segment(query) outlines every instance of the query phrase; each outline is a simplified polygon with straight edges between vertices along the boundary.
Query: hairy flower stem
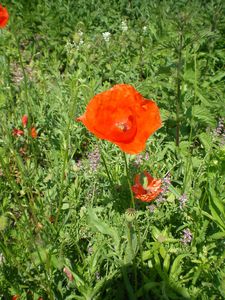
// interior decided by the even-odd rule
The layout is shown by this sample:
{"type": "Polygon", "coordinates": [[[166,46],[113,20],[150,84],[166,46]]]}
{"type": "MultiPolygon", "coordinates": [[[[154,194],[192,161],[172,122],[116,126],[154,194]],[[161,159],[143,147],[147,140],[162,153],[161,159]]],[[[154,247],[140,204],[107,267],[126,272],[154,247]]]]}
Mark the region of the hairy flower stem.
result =
{"type": "Polygon", "coordinates": [[[134,208],[135,208],[135,204],[133,192],[131,186],[130,178],[129,173],[128,165],[126,155],[123,151],[123,156],[125,164],[125,166],[126,176],[130,192],[131,196],[131,207],[134,208]]]}
{"type": "Polygon", "coordinates": [[[177,88],[176,107],[176,146],[179,146],[180,134],[180,114],[181,96],[181,86],[182,82],[181,78],[182,60],[182,55],[183,41],[183,37],[182,32],[181,30],[180,35],[178,50],[178,54],[177,71],[177,88]]]}

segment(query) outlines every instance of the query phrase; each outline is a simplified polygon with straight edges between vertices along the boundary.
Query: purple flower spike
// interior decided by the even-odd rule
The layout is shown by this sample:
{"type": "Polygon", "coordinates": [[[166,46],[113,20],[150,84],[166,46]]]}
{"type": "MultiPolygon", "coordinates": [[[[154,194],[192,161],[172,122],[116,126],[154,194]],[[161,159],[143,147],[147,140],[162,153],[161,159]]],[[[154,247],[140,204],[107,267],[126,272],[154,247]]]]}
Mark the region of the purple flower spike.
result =
{"type": "Polygon", "coordinates": [[[191,244],[192,238],[192,234],[189,228],[185,229],[183,231],[183,236],[180,241],[185,245],[189,244],[190,242],[191,244]]]}
{"type": "Polygon", "coordinates": [[[90,168],[93,170],[91,171],[96,171],[98,167],[100,159],[100,154],[98,148],[96,148],[96,149],[88,154],[89,164],[90,162],[90,168]]]}
{"type": "Polygon", "coordinates": [[[185,194],[181,195],[181,197],[179,199],[179,204],[180,202],[179,206],[181,210],[182,209],[186,206],[187,199],[188,201],[186,194],[185,194]]]}

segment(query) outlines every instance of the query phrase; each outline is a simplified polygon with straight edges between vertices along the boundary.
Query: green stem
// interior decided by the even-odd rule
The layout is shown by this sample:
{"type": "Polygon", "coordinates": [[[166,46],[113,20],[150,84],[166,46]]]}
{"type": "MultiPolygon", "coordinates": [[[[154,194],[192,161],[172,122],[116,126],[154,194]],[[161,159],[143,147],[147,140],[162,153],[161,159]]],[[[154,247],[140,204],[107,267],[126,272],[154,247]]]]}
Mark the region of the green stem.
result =
{"type": "Polygon", "coordinates": [[[178,54],[177,73],[177,89],[176,108],[176,146],[179,146],[180,140],[180,113],[181,95],[181,82],[182,84],[181,77],[182,59],[183,38],[182,32],[180,32],[180,37],[178,50],[178,54]]]}
{"type": "Polygon", "coordinates": [[[111,188],[114,190],[115,190],[115,186],[113,181],[112,176],[109,171],[105,157],[103,152],[99,146],[98,144],[98,148],[103,162],[104,168],[105,166],[106,173],[110,183],[111,188]]]}
{"type": "MultiPolygon", "coordinates": [[[[189,176],[189,174],[192,175],[192,169],[191,171],[192,163],[192,151],[191,147],[193,132],[193,113],[191,114],[190,127],[189,144],[188,159],[187,157],[186,166],[185,175],[183,187],[183,193],[187,188],[187,184],[189,176]]],[[[194,106],[196,102],[197,96],[197,58],[195,53],[194,58],[195,78],[194,87],[194,101],[192,105],[194,106]]]]}
{"type": "Polygon", "coordinates": [[[126,155],[123,151],[123,156],[125,164],[125,166],[126,176],[130,192],[131,198],[131,204],[132,208],[136,209],[135,208],[135,204],[134,197],[131,185],[129,172],[127,160],[126,155]]]}

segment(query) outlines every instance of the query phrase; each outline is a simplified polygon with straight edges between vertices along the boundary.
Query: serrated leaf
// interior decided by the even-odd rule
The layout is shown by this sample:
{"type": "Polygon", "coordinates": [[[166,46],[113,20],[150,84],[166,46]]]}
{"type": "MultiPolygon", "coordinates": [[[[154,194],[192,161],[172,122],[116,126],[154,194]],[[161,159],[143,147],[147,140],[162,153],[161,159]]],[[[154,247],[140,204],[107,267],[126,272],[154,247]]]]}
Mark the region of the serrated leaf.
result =
{"type": "Polygon", "coordinates": [[[215,125],[215,121],[210,110],[205,107],[207,106],[199,105],[194,105],[192,108],[192,114],[194,118],[206,124],[207,125],[213,126],[215,125]]]}
{"type": "Polygon", "coordinates": [[[200,141],[204,147],[206,151],[209,151],[211,149],[212,145],[212,140],[210,136],[210,135],[205,132],[202,132],[202,133],[198,135],[198,137],[200,141]]]}
{"type": "Polygon", "coordinates": [[[214,240],[220,239],[224,239],[225,237],[225,231],[223,232],[218,232],[214,234],[213,233],[210,237],[209,235],[209,240],[216,239],[214,240]]]}
{"type": "Polygon", "coordinates": [[[188,253],[184,253],[186,254],[181,254],[176,257],[173,263],[170,271],[170,275],[169,276],[173,278],[178,276],[181,270],[180,267],[181,263],[183,259],[184,258],[188,256],[190,256],[190,254],[188,253]]]}

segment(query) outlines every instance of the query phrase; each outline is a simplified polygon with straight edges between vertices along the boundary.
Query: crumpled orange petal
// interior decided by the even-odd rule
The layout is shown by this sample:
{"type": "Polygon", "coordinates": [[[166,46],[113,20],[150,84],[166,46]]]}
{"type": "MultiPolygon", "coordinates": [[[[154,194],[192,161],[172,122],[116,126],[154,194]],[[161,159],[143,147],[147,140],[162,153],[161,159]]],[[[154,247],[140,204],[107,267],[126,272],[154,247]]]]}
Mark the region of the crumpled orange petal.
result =
{"type": "Polygon", "coordinates": [[[155,199],[162,191],[161,184],[162,184],[162,180],[153,178],[149,173],[145,171],[144,174],[147,178],[147,187],[143,187],[143,186],[140,181],[140,174],[136,175],[135,178],[135,183],[132,187],[132,191],[134,192],[136,198],[144,202],[149,202],[155,199]]]}
{"type": "Polygon", "coordinates": [[[161,120],[159,110],[154,101],[146,99],[130,85],[126,84],[119,84],[112,87],[112,88],[93,97],[87,106],[85,113],[76,120],[81,122],[85,125],[87,129],[98,137],[109,141],[117,145],[125,152],[131,154],[136,154],[144,150],[146,142],[150,135],[156,131],[157,129],[161,127],[161,120]]]}

